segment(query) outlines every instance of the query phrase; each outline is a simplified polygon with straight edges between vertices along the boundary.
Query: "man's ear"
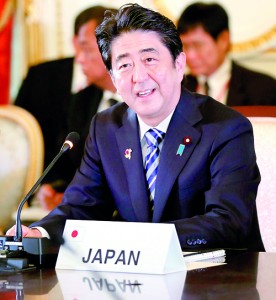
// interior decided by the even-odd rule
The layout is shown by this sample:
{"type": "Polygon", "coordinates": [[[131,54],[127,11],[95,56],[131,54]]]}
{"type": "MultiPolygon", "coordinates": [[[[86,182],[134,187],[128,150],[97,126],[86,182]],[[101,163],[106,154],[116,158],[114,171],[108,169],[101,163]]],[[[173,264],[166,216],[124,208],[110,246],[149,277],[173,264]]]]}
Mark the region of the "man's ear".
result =
{"type": "Polygon", "coordinates": [[[230,32],[227,30],[225,30],[221,32],[217,38],[217,43],[220,48],[225,52],[228,52],[230,49],[230,32]]]}
{"type": "Polygon", "coordinates": [[[113,83],[114,86],[116,86],[115,81],[114,75],[112,71],[112,70],[113,69],[109,70],[109,74],[113,83]]]}
{"type": "Polygon", "coordinates": [[[76,51],[78,43],[77,42],[77,37],[75,34],[72,38],[72,44],[75,50],[76,51]]]}
{"type": "MultiPolygon", "coordinates": [[[[112,71],[112,68],[109,72],[109,74],[111,78],[113,84],[116,89],[117,89],[116,84],[116,81],[114,75],[112,71]]],[[[117,90],[117,94],[120,95],[118,92],[118,90],[117,90]]]]}
{"type": "Polygon", "coordinates": [[[185,73],[186,65],[186,56],[184,52],[181,52],[178,56],[175,61],[175,67],[179,75],[180,80],[182,81],[184,73],[185,73]]]}

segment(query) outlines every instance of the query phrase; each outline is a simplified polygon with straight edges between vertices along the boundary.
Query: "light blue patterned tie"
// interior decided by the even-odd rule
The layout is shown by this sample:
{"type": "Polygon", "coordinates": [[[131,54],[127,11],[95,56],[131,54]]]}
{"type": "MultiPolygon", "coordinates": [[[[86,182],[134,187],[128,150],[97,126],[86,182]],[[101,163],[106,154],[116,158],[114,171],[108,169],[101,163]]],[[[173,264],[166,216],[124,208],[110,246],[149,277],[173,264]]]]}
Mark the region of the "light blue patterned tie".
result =
{"type": "Polygon", "coordinates": [[[147,144],[147,149],[145,165],[147,182],[148,182],[149,196],[152,208],[153,208],[154,204],[153,202],[155,193],[155,185],[160,157],[160,151],[159,146],[163,139],[164,139],[165,133],[162,132],[155,128],[149,130],[145,133],[145,137],[147,144]]]}

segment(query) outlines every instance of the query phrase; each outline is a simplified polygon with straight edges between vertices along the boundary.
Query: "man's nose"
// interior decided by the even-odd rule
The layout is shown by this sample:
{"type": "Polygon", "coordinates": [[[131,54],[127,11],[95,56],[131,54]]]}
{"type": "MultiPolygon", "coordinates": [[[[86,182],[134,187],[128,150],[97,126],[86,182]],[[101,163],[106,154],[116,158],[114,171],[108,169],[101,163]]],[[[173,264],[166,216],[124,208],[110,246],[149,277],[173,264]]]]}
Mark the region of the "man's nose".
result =
{"type": "Polygon", "coordinates": [[[189,59],[195,59],[197,56],[197,52],[195,48],[193,47],[183,47],[183,51],[186,55],[186,59],[188,60],[189,59]]]}
{"type": "Polygon", "coordinates": [[[145,81],[148,77],[148,72],[147,67],[142,64],[135,64],[133,68],[133,74],[132,78],[133,82],[141,82],[145,81]]]}
{"type": "Polygon", "coordinates": [[[201,57],[202,53],[202,46],[203,45],[194,43],[188,44],[184,44],[183,42],[183,51],[186,55],[187,62],[191,60],[197,60],[201,57]]]}
{"type": "Polygon", "coordinates": [[[80,51],[76,51],[75,54],[75,61],[80,64],[84,62],[85,58],[85,55],[83,51],[79,50],[80,51]]]}

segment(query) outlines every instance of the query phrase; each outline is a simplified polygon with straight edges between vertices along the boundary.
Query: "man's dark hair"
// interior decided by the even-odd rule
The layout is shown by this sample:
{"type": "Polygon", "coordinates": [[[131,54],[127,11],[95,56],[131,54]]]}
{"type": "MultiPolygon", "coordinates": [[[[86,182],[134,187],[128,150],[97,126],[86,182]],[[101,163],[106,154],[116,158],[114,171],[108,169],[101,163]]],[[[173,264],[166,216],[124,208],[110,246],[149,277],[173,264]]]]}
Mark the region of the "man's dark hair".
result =
{"type": "Polygon", "coordinates": [[[110,10],[114,12],[118,12],[117,11],[116,9],[112,9],[102,6],[93,6],[86,9],[79,13],[79,14],[76,18],[74,24],[74,34],[76,35],[78,34],[81,27],[88,22],[92,20],[94,20],[96,21],[96,25],[98,25],[103,21],[104,15],[106,10],[110,10]]]}
{"type": "Polygon", "coordinates": [[[137,4],[126,4],[121,7],[116,15],[110,14],[105,16],[104,21],[96,28],[96,36],[98,45],[104,62],[109,72],[112,68],[111,63],[111,45],[112,41],[123,33],[140,30],[144,31],[155,32],[159,35],[161,41],[167,48],[169,50],[174,61],[182,51],[182,44],[179,35],[175,26],[171,20],[157,12],[143,7],[137,4]]]}
{"type": "Polygon", "coordinates": [[[229,31],[229,25],[227,12],[225,11],[223,7],[216,3],[208,3],[197,2],[192,4],[185,9],[182,13],[180,17],[178,22],[177,27],[179,34],[183,34],[188,32],[194,29],[199,26],[202,26],[205,31],[212,36],[215,41],[220,34],[225,30],[229,31]]]}

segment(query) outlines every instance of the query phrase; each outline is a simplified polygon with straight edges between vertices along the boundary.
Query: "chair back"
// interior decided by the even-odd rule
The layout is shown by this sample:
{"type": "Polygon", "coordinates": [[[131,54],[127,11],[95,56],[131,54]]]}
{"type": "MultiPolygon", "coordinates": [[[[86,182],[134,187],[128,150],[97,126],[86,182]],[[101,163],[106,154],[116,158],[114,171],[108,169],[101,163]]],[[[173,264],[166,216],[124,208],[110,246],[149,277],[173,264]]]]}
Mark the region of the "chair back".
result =
{"type": "Polygon", "coordinates": [[[232,107],[247,117],[252,123],[254,135],[254,141],[257,160],[261,175],[261,182],[258,189],[257,200],[257,207],[259,223],[262,237],[266,251],[271,252],[276,252],[276,106],[262,106],[260,107],[248,106],[242,107],[232,107]]]}
{"type": "Polygon", "coordinates": [[[25,196],[42,173],[44,160],[44,145],[42,133],[39,125],[35,118],[30,113],[24,109],[13,105],[0,105],[0,188],[0,229],[5,230],[11,225],[12,219],[12,213],[16,210],[19,203],[25,196]]]}
{"type": "Polygon", "coordinates": [[[276,106],[232,106],[231,108],[239,112],[245,116],[248,117],[276,117],[276,106]]]}

